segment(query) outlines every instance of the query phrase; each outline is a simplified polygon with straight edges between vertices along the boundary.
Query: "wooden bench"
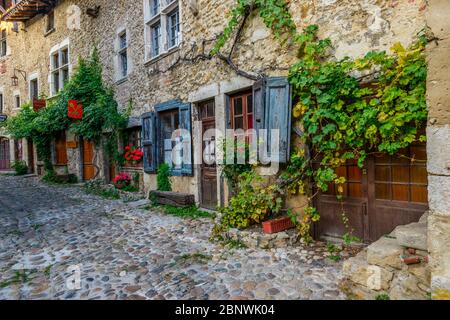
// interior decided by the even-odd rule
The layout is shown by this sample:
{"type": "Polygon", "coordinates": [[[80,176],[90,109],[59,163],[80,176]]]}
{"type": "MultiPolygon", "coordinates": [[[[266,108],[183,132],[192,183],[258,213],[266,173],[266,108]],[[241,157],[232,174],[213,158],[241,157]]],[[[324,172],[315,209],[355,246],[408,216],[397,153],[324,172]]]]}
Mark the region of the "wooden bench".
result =
{"type": "Polygon", "coordinates": [[[187,207],[195,205],[195,199],[194,195],[185,193],[170,192],[156,191],[150,191],[149,195],[149,199],[154,201],[158,204],[165,205],[170,205],[180,207],[187,207]]]}

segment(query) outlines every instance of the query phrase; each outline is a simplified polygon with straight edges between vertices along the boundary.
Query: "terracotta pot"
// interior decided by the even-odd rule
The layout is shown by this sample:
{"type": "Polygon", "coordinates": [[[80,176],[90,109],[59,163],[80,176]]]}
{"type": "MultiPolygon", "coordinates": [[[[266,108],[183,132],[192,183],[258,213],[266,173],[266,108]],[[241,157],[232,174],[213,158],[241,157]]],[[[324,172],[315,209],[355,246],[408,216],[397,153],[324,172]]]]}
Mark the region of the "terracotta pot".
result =
{"type": "Polygon", "coordinates": [[[283,218],[271,220],[262,223],[263,228],[263,232],[266,233],[270,234],[279,232],[290,229],[295,227],[292,221],[289,217],[283,217],[283,218]]]}

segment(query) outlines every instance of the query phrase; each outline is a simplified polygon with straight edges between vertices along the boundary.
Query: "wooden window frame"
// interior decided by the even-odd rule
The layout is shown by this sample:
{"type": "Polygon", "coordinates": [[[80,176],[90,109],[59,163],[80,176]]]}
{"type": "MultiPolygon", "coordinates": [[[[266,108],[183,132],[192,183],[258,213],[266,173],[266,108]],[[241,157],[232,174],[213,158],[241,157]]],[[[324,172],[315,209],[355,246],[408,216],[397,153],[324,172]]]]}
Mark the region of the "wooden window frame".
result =
{"type": "Polygon", "coordinates": [[[238,115],[238,117],[242,117],[243,123],[243,128],[242,128],[245,132],[250,129],[253,129],[253,119],[254,115],[253,104],[252,107],[252,112],[248,112],[248,97],[252,97],[253,102],[253,94],[251,90],[249,92],[248,90],[229,96],[230,102],[229,104],[230,110],[231,129],[236,130],[236,126],[235,119],[236,121],[235,108],[235,102],[238,98],[242,98],[242,115],[238,115]],[[252,116],[251,124],[251,128],[249,128],[249,116],[252,116]]]}

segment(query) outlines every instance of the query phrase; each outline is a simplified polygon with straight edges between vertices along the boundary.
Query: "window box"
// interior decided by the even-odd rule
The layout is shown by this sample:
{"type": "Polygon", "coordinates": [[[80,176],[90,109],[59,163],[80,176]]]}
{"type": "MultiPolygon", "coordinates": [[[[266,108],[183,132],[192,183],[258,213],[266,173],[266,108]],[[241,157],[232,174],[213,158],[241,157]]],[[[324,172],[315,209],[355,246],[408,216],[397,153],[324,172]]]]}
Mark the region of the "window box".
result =
{"type": "Polygon", "coordinates": [[[295,227],[292,221],[289,217],[285,217],[281,218],[267,221],[262,223],[263,228],[263,232],[269,234],[281,232],[295,227]]]}

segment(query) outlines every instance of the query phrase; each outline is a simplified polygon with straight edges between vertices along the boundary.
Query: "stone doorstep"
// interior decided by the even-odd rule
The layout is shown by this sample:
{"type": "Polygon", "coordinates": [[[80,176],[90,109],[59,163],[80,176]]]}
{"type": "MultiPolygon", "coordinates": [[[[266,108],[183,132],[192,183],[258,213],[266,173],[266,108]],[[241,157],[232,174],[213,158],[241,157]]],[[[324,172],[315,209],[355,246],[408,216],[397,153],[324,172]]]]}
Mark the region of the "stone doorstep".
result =
{"type": "Polygon", "coordinates": [[[422,222],[418,222],[402,226],[398,226],[394,231],[395,236],[398,244],[404,247],[409,248],[417,249],[421,250],[426,251],[428,250],[427,241],[427,223],[422,222]]]}

